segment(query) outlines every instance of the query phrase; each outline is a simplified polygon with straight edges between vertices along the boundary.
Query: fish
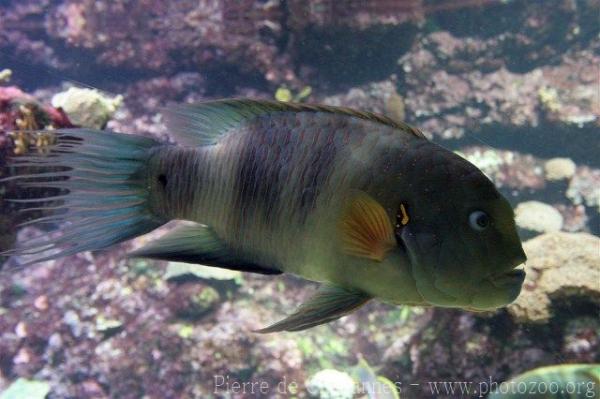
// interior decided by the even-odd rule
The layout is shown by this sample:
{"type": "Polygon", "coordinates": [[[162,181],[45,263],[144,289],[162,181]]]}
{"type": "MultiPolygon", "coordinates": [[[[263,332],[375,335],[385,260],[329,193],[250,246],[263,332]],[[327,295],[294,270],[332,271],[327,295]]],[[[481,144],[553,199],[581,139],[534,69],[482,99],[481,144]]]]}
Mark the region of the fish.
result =
{"type": "Polygon", "coordinates": [[[152,231],[170,221],[177,221],[175,229],[132,252],[128,256],[192,263],[266,275],[293,274],[321,284],[316,293],[284,319],[256,332],[300,331],[338,319],[374,299],[393,304],[459,308],[472,311],[494,310],[510,303],[519,295],[526,272],[518,266],[526,261],[510,204],[479,169],[458,155],[430,141],[419,129],[379,114],[332,106],[256,100],[241,98],[175,105],[163,111],[165,124],[174,143],[139,135],[80,128],[52,130],[55,140],[44,154],[32,153],[11,159],[9,180],[17,180],[23,191],[32,188],[55,194],[13,200],[28,209],[44,212],[27,224],[58,226],[59,234],[50,237],[46,234],[22,241],[3,255],[19,256],[27,264],[106,248],[152,231]]]}
{"type": "Polygon", "coordinates": [[[528,371],[509,380],[498,383],[493,381],[480,383],[480,395],[488,394],[487,399],[517,399],[525,397],[549,399],[565,399],[596,398],[600,397],[600,364],[561,364],[541,367],[528,371]]]}

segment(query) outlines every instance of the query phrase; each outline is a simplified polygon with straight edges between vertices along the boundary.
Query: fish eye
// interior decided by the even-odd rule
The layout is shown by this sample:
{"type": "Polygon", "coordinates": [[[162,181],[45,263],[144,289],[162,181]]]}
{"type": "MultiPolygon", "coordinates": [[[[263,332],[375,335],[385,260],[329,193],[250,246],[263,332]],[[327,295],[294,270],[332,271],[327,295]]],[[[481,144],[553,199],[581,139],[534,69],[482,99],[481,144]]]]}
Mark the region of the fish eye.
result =
{"type": "Polygon", "coordinates": [[[482,231],[486,229],[490,224],[490,218],[488,214],[479,210],[477,210],[470,213],[469,217],[469,221],[470,227],[477,231],[482,231]]]}

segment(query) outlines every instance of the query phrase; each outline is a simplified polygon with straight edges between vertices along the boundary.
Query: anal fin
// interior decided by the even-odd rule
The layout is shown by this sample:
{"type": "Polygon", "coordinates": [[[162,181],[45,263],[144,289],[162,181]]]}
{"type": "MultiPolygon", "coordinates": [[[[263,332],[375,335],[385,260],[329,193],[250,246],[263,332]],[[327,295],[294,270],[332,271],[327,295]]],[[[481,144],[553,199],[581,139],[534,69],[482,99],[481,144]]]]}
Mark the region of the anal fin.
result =
{"type": "Polygon", "coordinates": [[[218,267],[226,269],[263,274],[281,274],[282,272],[276,268],[259,265],[246,259],[237,251],[232,250],[216,233],[211,227],[191,222],[185,222],[163,236],[128,255],[132,257],[144,257],[154,259],[190,263],[218,267]]]}
{"type": "Polygon", "coordinates": [[[283,331],[299,331],[330,322],[352,312],[369,301],[371,297],[363,292],[350,290],[335,286],[330,286],[324,285],[309,300],[300,305],[296,311],[284,319],[268,327],[255,331],[259,333],[267,333],[283,331]]]}

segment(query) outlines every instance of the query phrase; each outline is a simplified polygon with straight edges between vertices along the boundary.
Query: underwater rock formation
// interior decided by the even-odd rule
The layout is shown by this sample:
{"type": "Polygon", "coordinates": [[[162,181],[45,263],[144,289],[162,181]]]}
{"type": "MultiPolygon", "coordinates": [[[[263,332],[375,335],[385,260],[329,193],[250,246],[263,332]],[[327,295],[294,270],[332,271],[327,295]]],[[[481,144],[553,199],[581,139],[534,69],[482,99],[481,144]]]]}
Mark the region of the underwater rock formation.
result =
{"type": "Polygon", "coordinates": [[[582,233],[564,233],[556,232],[539,236],[528,241],[524,245],[524,249],[527,255],[527,275],[522,292],[515,302],[508,306],[509,313],[519,322],[547,322],[552,315],[552,304],[563,303],[574,298],[585,298],[585,301],[600,305],[600,269],[598,265],[598,248],[600,248],[600,237],[582,233]]]}
{"type": "Polygon", "coordinates": [[[52,97],[52,105],[63,110],[69,118],[72,123],[77,126],[98,129],[103,129],[121,104],[124,98],[120,95],[114,98],[110,98],[102,94],[98,90],[92,89],[71,87],[67,91],[58,93],[52,97]]]}
{"type": "Polygon", "coordinates": [[[515,210],[515,219],[517,226],[523,229],[533,231],[531,232],[543,233],[561,231],[563,224],[563,218],[559,211],[552,206],[538,201],[529,201],[518,204],[515,210]]]}
{"type": "MultiPolygon", "coordinates": [[[[37,135],[27,131],[33,129],[71,127],[72,125],[67,116],[61,110],[40,104],[30,95],[15,86],[0,86],[0,178],[7,176],[6,161],[8,157],[23,154],[29,151],[44,151],[44,147],[51,139],[51,135],[42,133],[37,135]]],[[[18,223],[25,221],[25,216],[17,213],[15,204],[7,202],[4,198],[17,198],[17,191],[13,182],[0,183],[0,252],[9,248],[13,243],[16,233],[16,227],[18,223]]]]}
{"type": "MultiPolygon", "coordinates": [[[[325,60],[336,60],[347,65],[390,65],[409,47],[418,27],[430,19],[430,29],[450,31],[450,39],[434,32],[430,38],[433,43],[441,40],[436,62],[458,71],[469,69],[492,71],[504,66],[511,71],[531,70],[551,58],[558,60],[567,48],[580,46],[593,38],[598,29],[592,16],[599,6],[593,1],[575,2],[564,0],[552,2],[550,7],[544,1],[524,2],[504,2],[496,0],[426,2],[421,0],[393,2],[383,0],[338,2],[329,0],[293,1],[184,0],[169,4],[155,0],[142,2],[74,0],[52,1],[14,1],[5,2],[1,9],[3,19],[0,25],[0,48],[11,50],[17,57],[27,57],[28,61],[63,69],[74,69],[78,56],[95,58],[98,70],[109,70],[113,66],[149,71],[188,69],[218,70],[223,68],[242,72],[248,76],[258,75],[267,82],[289,82],[298,87],[298,76],[306,79],[306,67],[316,69],[320,76],[332,79],[341,74],[346,81],[361,70],[356,68],[353,75],[334,67],[322,75],[325,60]],[[479,39],[472,38],[462,44],[451,36],[482,35],[479,39]],[[460,15],[464,26],[458,28],[451,19],[460,15]],[[353,50],[337,44],[353,40],[353,50]],[[479,27],[491,25],[494,31],[479,32],[479,27]]],[[[593,59],[580,61],[575,56],[575,67],[583,65],[580,75],[593,80],[593,72],[589,74],[593,59]]],[[[590,95],[558,86],[559,96],[587,99],[590,95]]],[[[578,120],[597,114],[582,112],[578,120]]],[[[456,83],[461,77],[450,77],[446,83],[456,83]]],[[[410,58],[419,57],[418,51],[411,50],[410,58]]],[[[568,119],[573,117],[573,112],[565,110],[568,119]]],[[[513,77],[505,74],[494,80],[513,77]]]]}
{"type": "Polygon", "coordinates": [[[546,179],[550,181],[556,181],[560,180],[569,179],[575,174],[576,170],[576,165],[571,159],[567,158],[553,158],[545,162],[544,166],[546,179]]]}
{"type": "Polygon", "coordinates": [[[540,160],[528,154],[524,154],[513,151],[496,149],[488,147],[478,146],[468,146],[456,152],[464,158],[475,165],[487,175],[498,187],[502,188],[524,190],[543,190],[546,186],[540,160]]]}
{"type": "Polygon", "coordinates": [[[584,166],[577,171],[571,180],[566,194],[568,198],[572,200],[575,205],[584,204],[589,207],[596,208],[597,212],[600,213],[600,190],[597,189],[600,187],[600,170],[584,166]]]}
{"type": "Polygon", "coordinates": [[[568,126],[577,127],[588,125],[597,126],[600,121],[600,109],[595,101],[593,88],[600,84],[599,76],[591,71],[600,61],[594,49],[570,50],[559,58],[560,62],[556,65],[540,67],[532,70],[518,71],[511,70],[500,58],[485,56],[485,52],[491,44],[474,38],[463,40],[443,31],[431,34],[421,39],[401,60],[408,92],[406,104],[410,120],[428,131],[445,138],[460,137],[467,131],[481,125],[498,125],[535,128],[544,123],[561,123],[568,126]],[[477,65],[478,60],[498,61],[497,65],[485,67],[477,65]],[[453,59],[463,63],[452,68],[453,59]]]}
{"type": "Polygon", "coordinates": [[[319,102],[329,105],[336,106],[342,106],[365,110],[372,112],[380,113],[393,118],[395,117],[394,113],[399,114],[405,112],[402,110],[391,111],[389,101],[398,101],[393,99],[401,95],[396,91],[395,83],[391,80],[386,80],[379,82],[375,82],[353,88],[343,93],[325,97],[319,98],[319,102]]]}
{"type": "Polygon", "coordinates": [[[52,2],[46,1],[9,2],[2,7],[3,20],[0,26],[0,48],[13,47],[18,56],[32,56],[30,60],[61,68],[72,68],[78,56],[90,56],[95,58],[100,67],[117,66],[145,70],[160,71],[165,69],[206,67],[212,64],[238,65],[240,70],[252,74],[259,70],[267,80],[285,80],[293,77],[288,55],[280,53],[278,46],[283,34],[281,23],[284,12],[279,1],[256,2],[252,1],[219,1],[213,0],[191,1],[186,0],[168,4],[162,1],[147,1],[143,2],[70,0],[52,2]],[[50,41],[58,41],[71,51],[62,51],[59,58],[50,41]],[[48,36],[47,40],[39,40],[40,29],[48,36]]]}

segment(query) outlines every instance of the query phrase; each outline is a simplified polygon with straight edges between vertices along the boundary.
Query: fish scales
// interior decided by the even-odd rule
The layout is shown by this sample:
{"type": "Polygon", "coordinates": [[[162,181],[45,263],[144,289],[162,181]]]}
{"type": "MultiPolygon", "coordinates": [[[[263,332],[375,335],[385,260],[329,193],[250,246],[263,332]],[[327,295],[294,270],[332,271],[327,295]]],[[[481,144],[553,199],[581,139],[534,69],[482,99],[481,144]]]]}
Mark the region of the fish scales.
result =
{"type": "Polygon", "coordinates": [[[309,243],[306,235],[315,236],[304,229],[308,218],[313,216],[318,203],[326,207],[350,189],[360,190],[371,173],[366,173],[377,161],[377,152],[384,154],[389,148],[420,139],[414,135],[370,120],[351,116],[317,112],[291,112],[272,116],[268,115],[257,118],[233,132],[228,132],[216,145],[197,149],[195,154],[203,159],[204,168],[197,168],[199,175],[196,179],[199,203],[194,203],[193,220],[213,226],[224,239],[243,250],[261,250],[261,255],[271,257],[290,252],[281,250],[294,244],[296,254],[309,243]]]}

